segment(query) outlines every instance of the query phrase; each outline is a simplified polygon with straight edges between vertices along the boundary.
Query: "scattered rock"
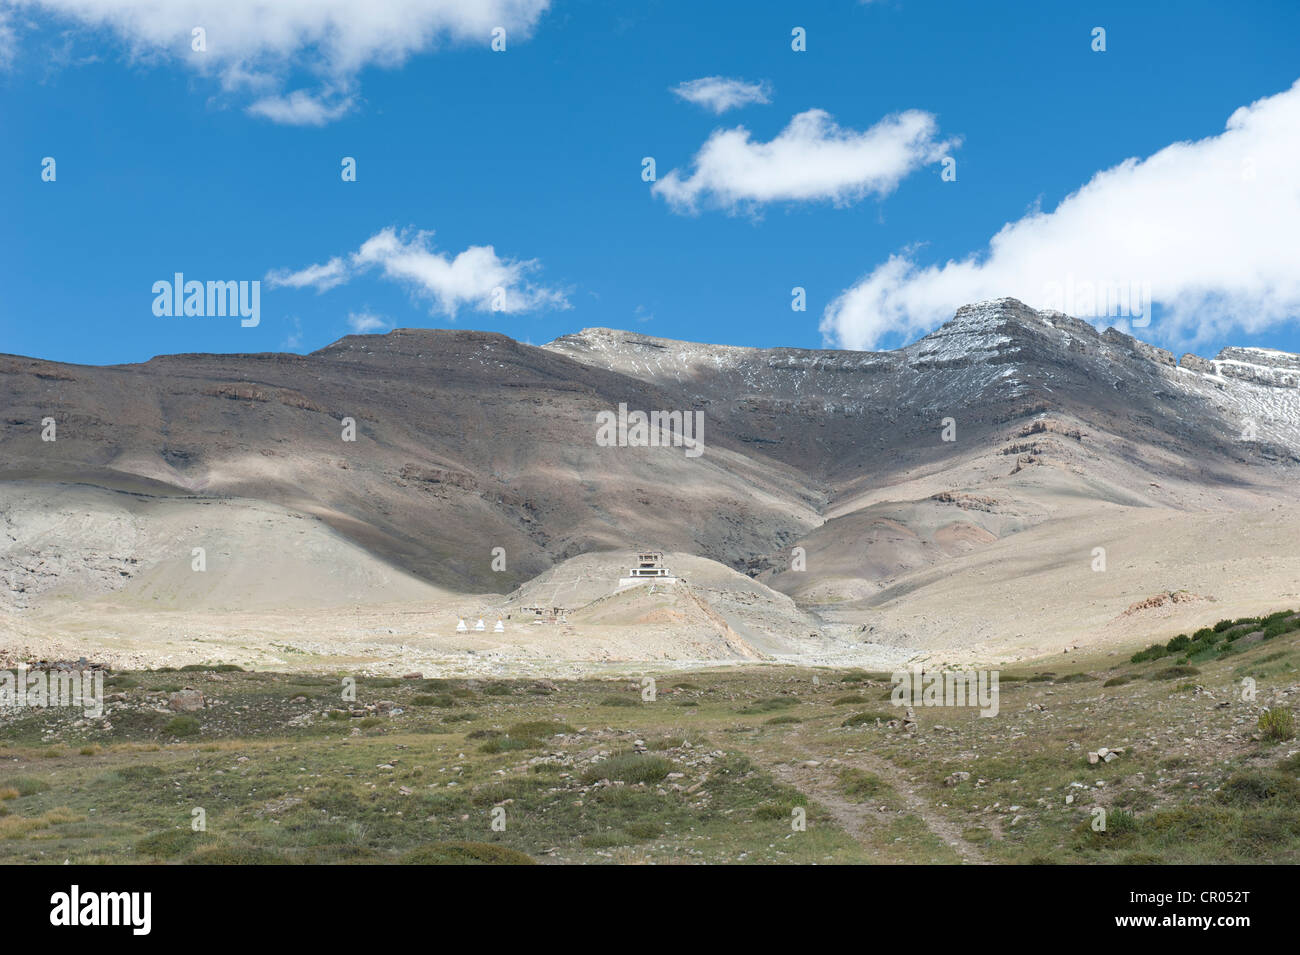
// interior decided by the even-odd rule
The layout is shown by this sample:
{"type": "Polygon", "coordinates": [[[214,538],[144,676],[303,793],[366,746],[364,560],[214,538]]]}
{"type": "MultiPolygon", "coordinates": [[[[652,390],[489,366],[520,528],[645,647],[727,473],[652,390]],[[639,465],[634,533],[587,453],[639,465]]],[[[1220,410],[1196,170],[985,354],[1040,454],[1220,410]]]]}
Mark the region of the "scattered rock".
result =
{"type": "Polygon", "coordinates": [[[168,698],[168,705],[173,711],[182,712],[190,712],[200,710],[204,707],[204,698],[201,692],[190,687],[186,687],[180,691],[171,693],[168,698]]]}

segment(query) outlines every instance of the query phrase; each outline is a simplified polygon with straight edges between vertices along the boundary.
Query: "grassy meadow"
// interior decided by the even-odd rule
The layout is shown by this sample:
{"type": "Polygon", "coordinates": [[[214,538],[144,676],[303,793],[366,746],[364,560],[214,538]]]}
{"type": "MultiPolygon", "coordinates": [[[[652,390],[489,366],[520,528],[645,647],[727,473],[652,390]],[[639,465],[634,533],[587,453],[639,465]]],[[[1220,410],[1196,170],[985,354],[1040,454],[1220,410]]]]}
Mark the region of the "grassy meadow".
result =
{"type": "Polygon", "coordinates": [[[1000,673],[999,714],[983,719],[974,708],[916,706],[910,727],[890,700],[889,673],[768,666],[569,681],[355,677],[355,700],[344,700],[344,674],[247,672],[220,666],[110,674],[106,718],[86,720],[78,709],[0,710],[0,863],[972,863],[1300,863],[1300,746],[1294,736],[1294,710],[1300,702],[1300,615],[1286,614],[1223,623],[1132,655],[1079,653],[1000,673]],[[202,708],[176,712],[171,695],[187,688],[203,693],[202,708]],[[1090,763],[1089,754],[1103,748],[1116,754],[1090,763]],[[646,699],[644,676],[655,679],[653,699],[646,699]]]}

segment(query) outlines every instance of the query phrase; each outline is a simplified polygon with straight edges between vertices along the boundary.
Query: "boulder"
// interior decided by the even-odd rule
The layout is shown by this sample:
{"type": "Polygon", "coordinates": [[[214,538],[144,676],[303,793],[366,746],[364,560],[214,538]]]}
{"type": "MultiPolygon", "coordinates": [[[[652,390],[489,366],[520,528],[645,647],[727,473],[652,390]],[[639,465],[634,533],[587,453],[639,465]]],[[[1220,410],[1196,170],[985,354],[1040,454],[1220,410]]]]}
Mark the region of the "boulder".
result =
{"type": "Polygon", "coordinates": [[[179,691],[170,694],[168,700],[169,709],[179,712],[190,712],[204,709],[204,698],[201,692],[188,686],[179,691]]]}

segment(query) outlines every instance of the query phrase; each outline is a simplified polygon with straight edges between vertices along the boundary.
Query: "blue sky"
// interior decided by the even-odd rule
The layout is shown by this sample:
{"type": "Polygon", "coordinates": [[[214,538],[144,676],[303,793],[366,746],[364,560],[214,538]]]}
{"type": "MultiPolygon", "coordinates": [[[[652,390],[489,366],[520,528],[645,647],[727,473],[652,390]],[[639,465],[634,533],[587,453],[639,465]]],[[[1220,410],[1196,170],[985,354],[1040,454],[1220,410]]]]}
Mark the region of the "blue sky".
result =
{"type": "Polygon", "coordinates": [[[1300,6],[1292,2],[1005,4],[911,0],[806,3],[578,2],[571,0],[373,0],[369,5],[321,4],[333,21],[260,22],[248,1],[0,0],[0,351],[79,363],[120,363],[172,352],[314,351],[356,328],[433,327],[489,329],[537,344],[590,325],[742,346],[896,346],[919,337],[970,297],[1033,296],[1059,279],[1149,282],[1157,307],[1138,337],[1210,356],[1226,343],[1300,350],[1300,217],[1296,160],[1300,6]],[[191,280],[261,280],[261,324],[249,329],[230,317],[156,317],[152,285],[179,272],[191,280]],[[759,85],[762,99],[718,113],[671,90],[707,76],[759,85]],[[1100,173],[1183,141],[1197,144],[1103,177],[1081,200],[1056,208],[1100,173]],[[208,51],[193,52],[189,22],[207,22],[208,51]],[[923,129],[907,137],[887,125],[906,110],[923,129]],[[310,284],[302,270],[334,261],[331,281],[310,284]],[[493,311],[483,283],[506,289],[507,310],[493,311]],[[1000,253],[988,243],[1008,222],[1021,224],[1000,253]],[[507,23],[505,52],[491,50],[491,23],[507,23]],[[813,109],[827,116],[785,136],[793,119],[813,109]],[[1221,141],[1230,115],[1265,100],[1221,141]],[[341,181],[341,158],[356,157],[357,182],[341,181]],[[807,311],[791,311],[792,287],[807,289],[807,311]],[[655,157],[656,184],[641,180],[644,156],[655,157]],[[806,29],[807,51],[791,50],[793,27],[806,29]],[[56,181],[41,181],[42,158],[56,159],[56,181]],[[956,182],[942,180],[943,156],[956,160],[956,182]],[[1105,28],[1105,52],[1091,49],[1096,26],[1105,28]],[[718,156],[699,159],[716,134],[718,156]]]}

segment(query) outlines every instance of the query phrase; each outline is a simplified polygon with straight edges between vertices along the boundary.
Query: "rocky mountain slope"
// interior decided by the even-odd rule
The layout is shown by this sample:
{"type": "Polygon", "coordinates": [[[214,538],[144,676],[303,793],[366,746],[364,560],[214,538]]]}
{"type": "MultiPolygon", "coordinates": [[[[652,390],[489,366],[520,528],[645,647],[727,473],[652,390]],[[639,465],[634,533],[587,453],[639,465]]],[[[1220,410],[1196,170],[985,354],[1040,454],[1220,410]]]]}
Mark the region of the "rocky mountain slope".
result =
{"type": "MultiPolygon", "coordinates": [[[[1213,359],[1174,355],[1119,333],[1005,299],[961,308],[949,323],[905,349],[875,353],[710,346],[592,328],[537,348],[489,333],[419,330],[347,337],[311,355],[173,355],[134,365],[92,368],[0,355],[0,571],[7,582],[3,625],[30,636],[39,617],[98,602],[178,613],[451,602],[472,593],[483,607],[569,559],[605,553],[606,576],[617,576],[621,550],[647,546],[712,562],[756,580],[795,636],[809,629],[841,651],[845,642],[950,654],[1028,653],[1128,632],[1122,610],[1157,591],[1200,588],[1208,600],[1248,594],[1256,613],[1300,568],[1288,538],[1300,452],[1300,355],[1230,347],[1213,359]],[[597,414],[627,409],[703,413],[705,453],[692,457],[679,447],[607,447],[597,441],[597,414]],[[213,556],[200,586],[188,571],[196,546],[213,556]],[[1101,547],[1123,573],[1096,573],[1094,549],[1101,547]],[[1070,622],[1045,635],[1043,621],[1062,617],[1070,622]]],[[[736,577],[711,598],[710,607],[746,590],[736,577]]],[[[763,646],[772,636],[761,628],[745,632],[763,646]]],[[[722,615],[738,635],[744,622],[722,615]]]]}

